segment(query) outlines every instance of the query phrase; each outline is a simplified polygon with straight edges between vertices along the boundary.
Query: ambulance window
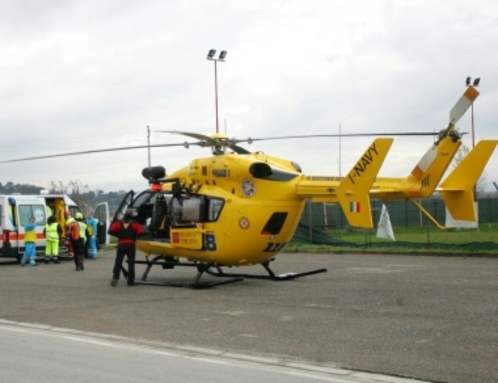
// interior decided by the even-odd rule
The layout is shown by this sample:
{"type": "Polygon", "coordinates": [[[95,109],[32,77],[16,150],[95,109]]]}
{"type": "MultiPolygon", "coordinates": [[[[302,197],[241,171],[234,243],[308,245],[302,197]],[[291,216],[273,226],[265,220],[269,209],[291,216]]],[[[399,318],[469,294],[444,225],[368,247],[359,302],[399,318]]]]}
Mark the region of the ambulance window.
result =
{"type": "Polygon", "coordinates": [[[2,206],[1,204],[0,207],[0,227],[3,226],[2,217],[3,217],[2,206]]]}
{"type": "Polygon", "coordinates": [[[18,209],[19,213],[20,226],[26,225],[31,217],[35,217],[37,225],[45,225],[46,223],[44,211],[45,211],[45,205],[19,205],[18,209]]]}

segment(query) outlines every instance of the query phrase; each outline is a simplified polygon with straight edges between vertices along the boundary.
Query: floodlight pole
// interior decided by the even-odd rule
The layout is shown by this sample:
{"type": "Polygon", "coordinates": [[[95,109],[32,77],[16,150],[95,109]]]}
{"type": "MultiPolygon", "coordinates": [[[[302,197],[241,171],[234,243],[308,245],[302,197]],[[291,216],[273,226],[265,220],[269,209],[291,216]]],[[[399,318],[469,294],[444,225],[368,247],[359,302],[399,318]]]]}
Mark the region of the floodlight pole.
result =
{"type": "Polygon", "coordinates": [[[216,119],[216,133],[219,133],[219,126],[218,107],[218,96],[217,77],[217,60],[214,60],[214,65],[215,71],[214,69],[215,81],[215,99],[216,119]]]}
{"type": "MultiPolygon", "coordinates": [[[[472,101],[471,108],[471,122],[472,142],[472,147],[474,150],[475,144],[475,133],[474,114],[474,104],[472,101]]],[[[477,200],[477,184],[474,184],[473,191],[473,201],[476,202],[477,200]]]]}
{"type": "Polygon", "coordinates": [[[208,53],[207,60],[215,61],[214,62],[214,68],[215,90],[215,101],[216,123],[216,133],[219,133],[219,127],[218,106],[218,95],[217,74],[217,62],[219,61],[224,62],[224,59],[226,55],[226,51],[221,51],[218,57],[219,58],[215,58],[216,51],[211,49],[208,53]]]}

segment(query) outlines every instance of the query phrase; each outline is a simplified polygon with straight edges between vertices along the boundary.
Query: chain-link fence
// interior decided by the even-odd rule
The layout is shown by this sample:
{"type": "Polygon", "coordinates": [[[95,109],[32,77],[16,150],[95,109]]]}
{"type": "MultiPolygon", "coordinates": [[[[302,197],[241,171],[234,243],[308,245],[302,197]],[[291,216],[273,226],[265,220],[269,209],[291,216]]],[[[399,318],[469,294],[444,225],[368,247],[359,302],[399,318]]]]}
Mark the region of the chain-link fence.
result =
{"type": "Polygon", "coordinates": [[[335,204],[315,203],[308,201],[293,239],[292,243],[324,244],[341,246],[396,247],[443,249],[452,249],[474,251],[498,251],[498,196],[493,196],[478,199],[478,227],[467,230],[458,230],[446,228],[447,212],[443,200],[437,197],[415,201],[430,214],[437,224],[432,221],[413,201],[401,201],[385,202],[377,200],[372,201],[372,212],[375,228],[370,230],[360,230],[350,227],[339,205],[335,204]],[[382,204],[386,206],[395,241],[384,239],[376,237],[382,209],[382,204]]]}

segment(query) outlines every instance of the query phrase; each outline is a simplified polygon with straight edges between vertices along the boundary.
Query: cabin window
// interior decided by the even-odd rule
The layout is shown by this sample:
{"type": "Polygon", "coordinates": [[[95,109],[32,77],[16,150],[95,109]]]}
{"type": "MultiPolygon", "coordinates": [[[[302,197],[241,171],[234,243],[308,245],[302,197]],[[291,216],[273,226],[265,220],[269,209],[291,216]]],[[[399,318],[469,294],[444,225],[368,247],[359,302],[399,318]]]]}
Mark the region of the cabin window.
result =
{"type": "Polygon", "coordinates": [[[146,203],[150,204],[154,204],[157,194],[157,193],[147,191],[140,194],[136,197],[130,207],[137,208],[137,209],[141,206],[146,203]]]}
{"type": "Polygon", "coordinates": [[[286,212],[276,212],[272,214],[272,215],[265,225],[265,226],[262,231],[262,234],[271,235],[278,235],[280,232],[285,222],[288,215],[288,213],[286,212]]]}
{"type": "Polygon", "coordinates": [[[201,199],[197,198],[190,199],[186,199],[183,201],[182,212],[181,216],[183,221],[187,221],[200,222],[202,213],[201,208],[201,199]]]}
{"type": "Polygon", "coordinates": [[[170,225],[176,226],[193,225],[200,223],[217,221],[219,217],[225,202],[224,199],[202,195],[190,195],[184,194],[173,196],[172,192],[157,192],[145,191],[136,196],[136,197],[129,206],[137,209],[138,214],[135,220],[144,225],[151,231],[154,236],[159,235],[157,230],[167,230],[170,225]]]}
{"type": "Polygon", "coordinates": [[[208,220],[210,221],[214,221],[218,220],[221,211],[224,204],[224,200],[216,198],[209,198],[209,203],[208,220]]]}

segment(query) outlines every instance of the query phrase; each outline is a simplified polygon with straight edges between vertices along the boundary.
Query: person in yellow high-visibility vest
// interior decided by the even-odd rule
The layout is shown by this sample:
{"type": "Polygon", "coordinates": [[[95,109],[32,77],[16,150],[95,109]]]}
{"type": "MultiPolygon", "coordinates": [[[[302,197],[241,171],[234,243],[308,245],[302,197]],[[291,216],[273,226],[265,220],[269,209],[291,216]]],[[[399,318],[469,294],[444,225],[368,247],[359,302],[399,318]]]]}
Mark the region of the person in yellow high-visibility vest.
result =
{"type": "Polygon", "coordinates": [[[62,230],[59,225],[55,217],[53,215],[48,218],[47,223],[45,227],[43,232],[46,239],[46,244],[45,257],[44,261],[47,265],[52,258],[55,265],[60,263],[58,255],[59,249],[60,236],[62,235],[62,230]]]}

